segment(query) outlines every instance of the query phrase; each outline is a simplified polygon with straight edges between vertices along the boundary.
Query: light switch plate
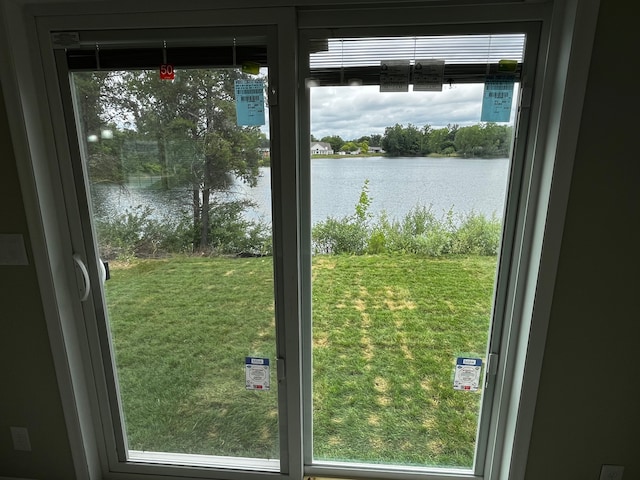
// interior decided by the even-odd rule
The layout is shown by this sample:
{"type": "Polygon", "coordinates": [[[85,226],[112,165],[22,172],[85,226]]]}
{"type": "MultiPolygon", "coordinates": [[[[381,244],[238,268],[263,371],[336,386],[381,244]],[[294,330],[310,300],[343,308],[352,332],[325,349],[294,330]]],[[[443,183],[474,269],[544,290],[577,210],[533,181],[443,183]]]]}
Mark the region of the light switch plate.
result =
{"type": "Polygon", "coordinates": [[[614,465],[602,465],[600,480],[622,480],[624,471],[624,466],[614,465]]]}
{"type": "Polygon", "coordinates": [[[24,451],[31,451],[31,446],[29,436],[28,429],[24,427],[10,427],[14,448],[15,450],[24,451]]]}

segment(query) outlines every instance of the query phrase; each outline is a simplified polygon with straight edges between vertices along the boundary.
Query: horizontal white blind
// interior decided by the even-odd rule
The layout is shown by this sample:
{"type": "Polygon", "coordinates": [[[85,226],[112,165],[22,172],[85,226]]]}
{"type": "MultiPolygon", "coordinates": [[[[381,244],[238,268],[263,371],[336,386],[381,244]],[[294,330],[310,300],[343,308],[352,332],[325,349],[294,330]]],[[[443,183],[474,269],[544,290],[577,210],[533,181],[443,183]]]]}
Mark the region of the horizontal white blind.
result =
{"type": "Polygon", "coordinates": [[[476,81],[484,75],[496,72],[499,60],[512,60],[522,65],[525,41],[525,34],[500,34],[493,35],[420,36],[400,37],[336,38],[311,40],[309,57],[311,76],[319,79],[325,83],[337,83],[336,79],[358,74],[371,82],[382,61],[397,60],[408,60],[411,66],[417,60],[436,59],[445,60],[445,77],[449,76],[456,81],[476,81]]]}

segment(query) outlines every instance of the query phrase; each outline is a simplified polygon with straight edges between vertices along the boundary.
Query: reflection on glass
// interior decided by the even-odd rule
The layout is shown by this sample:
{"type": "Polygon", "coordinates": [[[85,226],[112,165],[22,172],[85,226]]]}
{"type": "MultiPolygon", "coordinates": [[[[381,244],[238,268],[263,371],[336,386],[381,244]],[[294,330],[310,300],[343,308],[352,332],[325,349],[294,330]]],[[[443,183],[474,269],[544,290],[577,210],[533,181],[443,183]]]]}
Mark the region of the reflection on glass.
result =
{"type": "MultiPolygon", "coordinates": [[[[129,451],[163,452],[271,459],[279,458],[276,371],[268,372],[271,385],[249,389],[246,357],[272,360],[270,368],[275,370],[275,332],[270,220],[246,213],[251,205],[244,192],[258,181],[261,168],[268,167],[268,140],[258,127],[239,127],[236,122],[234,81],[248,76],[235,69],[176,70],[174,81],[161,80],[157,71],[82,72],[73,74],[77,117],[88,176],[93,220],[100,257],[110,263],[111,278],[104,286],[129,451]]],[[[270,210],[270,195],[265,195],[263,209],[270,210]]]]}

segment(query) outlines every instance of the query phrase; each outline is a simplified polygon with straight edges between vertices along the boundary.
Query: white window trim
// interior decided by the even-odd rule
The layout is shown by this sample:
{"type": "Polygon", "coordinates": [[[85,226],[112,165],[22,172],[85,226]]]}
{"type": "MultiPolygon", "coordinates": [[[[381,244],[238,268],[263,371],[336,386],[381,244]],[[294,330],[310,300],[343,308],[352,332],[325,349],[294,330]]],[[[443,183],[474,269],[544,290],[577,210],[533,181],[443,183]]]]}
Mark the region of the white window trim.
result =
{"type": "MultiPolygon", "coordinates": [[[[502,478],[523,479],[524,475],[555,279],[576,145],[596,23],[599,0],[557,0],[552,3],[526,3],[522,5],[504,5],[510,9],[547,9],[551,22],[545,24],[550,38],[549,51],[544,74],[535,80],[543,83],[544,100],[540,110],[534,152],[539,170],[533,172],[533,187],[527,200],[537,213],[526,217],[528,236],[520,247],[521,269],[516,281],[528,286],[519,303],[514,305],[512,315],[522,318],[522,328],[511,336],[510,342],[518,347],[518,355],[503,373],[504,381],[511,383],[510,394],[502,399],[501,411],[506,415],[502,431],[495,433],[503,448],[495,448],[485,471],[485,478],[498,480],[502,478]]],[[[47,121],[51,116],[46,99],[45,74],[35,24],[40,15],[74,12],[75,6],[51,7],[46,1],[28,0],[8,0],[0,4],[0,61],[5,67],[0,72],[7,107],[11,114],[9,120],[41,294],[77,479],[111,478],[102,474],[102,466],[106,453],[93,420],[95,387],[85,366],[86,346],[73,320],[81,315],[79,303],[71,286],[75,285],[75,273],[69,249],[70,241],[65,210],[56,207],[64,204],[50,160],[56,141],[51,124],[47,121]]],[[[294,26],[285,33],[288,41],[297,42],[294,26]]],[[[302,471],[290,471],[290,478],[302,478],[302,471]]],[[[172,2],[158,2],[158,8],[171,8],[172,2]]],[[[221,8],[240,3],[227,1],[218,3],[221,8]]],[[[103,8],[97,1],[82,8],[103,8]]],[[[123,11],[134,7],[120,4],[123,11]]],[[[255,2],[248,0],[247,6],[255,6],[255,2]]],[[[300,0],[299,5],[310,3],[300,0]]]]}

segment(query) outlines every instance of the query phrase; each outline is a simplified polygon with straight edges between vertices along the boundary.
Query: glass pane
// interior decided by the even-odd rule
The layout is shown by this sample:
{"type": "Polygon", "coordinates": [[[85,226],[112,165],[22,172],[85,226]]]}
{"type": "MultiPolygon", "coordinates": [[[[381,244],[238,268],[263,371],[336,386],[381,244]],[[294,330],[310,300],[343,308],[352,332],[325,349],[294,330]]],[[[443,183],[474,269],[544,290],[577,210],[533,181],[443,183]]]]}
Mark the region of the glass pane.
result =
{"type": "MultiPolygon", "coordinates": [[[[254,205],[247,194],[269,168],[269,145],[266,126],[239,126],[236,116],[235,83],[254,79],[266,84],[266,68],[258,75],[243,74],[238,68],[176,70],[174,80],[161,80],[158,71],[73,72],[72,76],[78,121],[89,182],[93,221],[100,257],[108,263],[110,277],[104,287],[129,451],[277,459],[279,455],[271,220],[259,212],[270,211],[270,191],[263,195],[261,205],[254,205]]],[[[252,106],[264,105],[263,86],[254,84],[252,106]]]]}
{"type": "MultiPolygon", "coordinates": [[[[381,91],[395,86],[383,83],[381,70],[385,52],[399,60],[407,39],[350,39],[351,64],[334,50],[347,49],[340,39],[331,39],[319,53],[311,55],[311,176],[313,343],[313,456],[316,463],[323,461],[473,469],[476,448],[496,274],[510,165],[515,99],[506,107],[506,118],[498,122],[481,121],[485,83],[454,82],[438,91],[421,91],[408,81],[417,61],[412,48],[406,48],[406,91],[381,91]]],[[[482,54],[454,55],[465,48],[457,38],[439,37],[441,59],[474,58],[482,54]]],[[[516,95],[517,85],[511,76],[503,96],[516,95]]],[[[482,42],[466,41],[467,49],[482,42]]],[[[525,41],[520,35],[520,54],[525,41]]]]}

